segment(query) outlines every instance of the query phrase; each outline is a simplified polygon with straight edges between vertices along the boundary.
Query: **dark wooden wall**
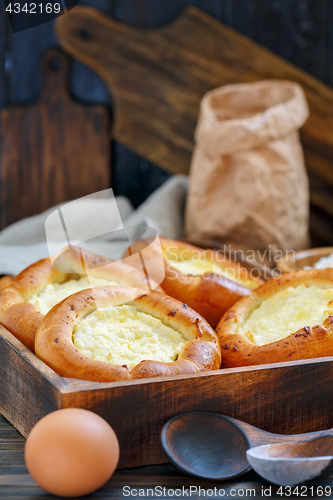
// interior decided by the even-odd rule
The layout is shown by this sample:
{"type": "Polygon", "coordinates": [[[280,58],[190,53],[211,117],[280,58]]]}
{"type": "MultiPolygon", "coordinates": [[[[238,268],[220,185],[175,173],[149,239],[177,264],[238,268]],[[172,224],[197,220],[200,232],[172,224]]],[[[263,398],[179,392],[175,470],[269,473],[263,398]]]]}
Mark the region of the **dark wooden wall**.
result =
{"type": "MultiPolygon", "coordinates": [[[[333,85],[333,0],[80,0],[80,4],[92,5],[116,19],[134,25],[149,27],[160,26],[172,20],[188,5],[194,5],[253,39],[327,83],[333,85]]],[[[42,84],[42,78],[39,65],[41,54],[50,46],[57,44],[50,23],[12,35],[1,0],[0,7],[0,107],[15,103],[28,103],[37,98],[42,84]]],[[[137,207],[151,192],[168,178],[169,174],[132,153],[119,144],[113,144],[113,187],[116,193],[128,196],[137,207]]],[[[112,109],[112,98],[103,84],[95,74],[78,62],[74,62],[71,77],[71,92],[76,99],[85,103],[104,103],[112,109]]]]}

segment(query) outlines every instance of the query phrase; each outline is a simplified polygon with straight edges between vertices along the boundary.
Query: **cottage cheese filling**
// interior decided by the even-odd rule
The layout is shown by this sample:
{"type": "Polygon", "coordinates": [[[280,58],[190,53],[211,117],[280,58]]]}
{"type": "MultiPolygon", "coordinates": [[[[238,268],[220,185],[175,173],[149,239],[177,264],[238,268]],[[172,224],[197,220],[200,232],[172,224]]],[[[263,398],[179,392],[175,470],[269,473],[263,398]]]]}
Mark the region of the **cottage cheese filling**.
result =
{"type": "Polygon", "coordinates": [[[166,259],[169,265],[179,271],[185,275],[199,276],[204,274],[211,273],[223,276],[228,279],[240,284],[244,282],[237,277],[237,270],[233,268],[223,268],[214,262],[212,262],[204,258],[200,259],[194,258],[196,259],[186,259],[182,260],[170,259],[166,259]]]}
{"type": "Polygon", "coordinates": [[[111,363],[117,365],[125,365],[132,367],[144,360],[152,360],[164,362],[171,362],[175,360],[186,342],[179,332],[164,324],[158,319],[148,314],[138,311],[134,305],[122,305],[114,307],[110,306],[102,309],[98,309],[84,318],[75,325],[72,338],[75,346],[85,355],[92,359],[111,363]]]}
{"type": "Polygon", "coordinates": [[[295,287],[291,287],[281,291],[268,299],[263,301],[250,315],[243,324],[238,327],[238,333],[242,333],[250,339],[255,345],[262,345],[277,341],[284,338],[306,326],[311,327],[317,325],[321,325],[327,317],[333,315],[333,289],[323,289],[312,286],[308,287],[304,285],[295,287]]]}
{"type": "Polygon", "coordinates": [[[86,277],[86,276],[76,280],[73,279],[63,283],[57,283],[47,284],[45,288],[37,295],[34,295],[27,301],[35,305],[36,309],[41,313],[45,315],[53,307],[64,299],[76,292],[95,286],[117,285],[117,283],[100,278],[86,277]]]}

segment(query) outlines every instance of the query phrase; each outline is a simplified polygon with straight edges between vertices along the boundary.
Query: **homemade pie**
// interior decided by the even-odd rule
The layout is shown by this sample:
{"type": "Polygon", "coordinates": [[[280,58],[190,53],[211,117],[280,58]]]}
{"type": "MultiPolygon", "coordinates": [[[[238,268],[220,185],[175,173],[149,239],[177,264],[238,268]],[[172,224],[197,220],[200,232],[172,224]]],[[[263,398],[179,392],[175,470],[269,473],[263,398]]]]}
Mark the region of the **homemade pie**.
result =
{"type": "MultiPolygon", "coordinates": [[[[213,250],[205,250],[184,242],[160,237],[165,270],[165,277],[161,284],[164,291],[169,295],[187,304],[202,315],[214,328],[225,312],[240,298],[248,294],[264,282],[260,279],[251,277],[250,272],[239,264],[228,259],[220,252],[213,250]]],[[[145,263],[151,276],[156,279],[160,272],[161,251],[159,245],[147,245],[146,239],[134,243],[123,257],[139,252],[141,248],[146,248],[145,255],[145,263]]]]}
{"type": "Polygon", "coordinates": [[[333,356],[333,269],[298,271],[268,281],[249,295],[241,299],[229,309],[219,323],[216,332],[219,338],[223,357],[222,367],[234,367],[329,356],[333,356]]]}
{"type": "Polygon", "coordinates": [[[117,285],[149,289],[146,277],[139,271],[120,261],[114,261],[91,253],[76,247],[70,247],[62,251],[53,265],[51,258],[42,259],[24,270],[0,293],[0,323],[21,341],[25,346],[34,352],[34,341],[37,328],[46,313],[56,304],[75,292],[95,286],[108,285],[117,285]],[[63,269],[64,273],[56,269],[63,269]]]}
{"type": "Polygon", "coordinates": [[[36,355],[61,376],[100,382],[114,381],[157,376],[171,375],[218,369],[221,363],[221,353],[218,339],[214,331],[203,318],[185,304],[160,292],[113,286],[106,286],[81,291],[70,296],[51,310],[39,325],[36,336],[35,349],[36,355]]]}
{"type": "Polygon", "coordinates": [[[0,278],[0,293],[12,282],[13,278],[12,276],[4,276],[0,278]]]}

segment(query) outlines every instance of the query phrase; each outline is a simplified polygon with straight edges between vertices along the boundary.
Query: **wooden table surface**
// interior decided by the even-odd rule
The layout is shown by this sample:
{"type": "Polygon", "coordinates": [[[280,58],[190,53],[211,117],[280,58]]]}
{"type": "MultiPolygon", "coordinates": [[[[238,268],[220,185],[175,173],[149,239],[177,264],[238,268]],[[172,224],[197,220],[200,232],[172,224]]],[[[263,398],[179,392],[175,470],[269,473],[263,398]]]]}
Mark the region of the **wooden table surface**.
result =
{"type": "MultiPolygon", "coordinates": [[[[269,483],[261,478],[253,471],[246,474],[236,480],[225,482],[218,482],[206,481],[189,477],[177,470],[170,464],[154,466],[144,467],[117,471],[105,486],[94,493],[85,498],[120,499],[137,497],[142,498],[158,499],[177,498],[181,499],[190,498],[224,498],[229,497],[236,498],[269,498],[273,499],[290,498],[333,498],[333,477],[310,484],[291,491],[286,487],[282,489],[269,483]]],[[[4,417],[0,416],[0,499],[38,499],[49,500],[57,498],[41,489],[30,476],[24,462],[24,446],[25,440],[4,417]]]]}

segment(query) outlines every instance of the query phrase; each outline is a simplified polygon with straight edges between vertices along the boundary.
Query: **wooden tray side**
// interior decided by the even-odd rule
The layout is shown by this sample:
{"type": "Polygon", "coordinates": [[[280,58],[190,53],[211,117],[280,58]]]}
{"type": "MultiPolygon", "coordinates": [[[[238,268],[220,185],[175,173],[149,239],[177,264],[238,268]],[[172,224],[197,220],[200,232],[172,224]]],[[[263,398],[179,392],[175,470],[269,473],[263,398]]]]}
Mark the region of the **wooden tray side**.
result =
{"type": "Polygon", "coordinates": [[[120,442],[121,454],[118,468],[133,467],[168,462],[160,444],[160,432],[164,423],[173,416],[187,411],[206,411],[217,412],[237,418],[270,432],[290,434],[317,430],[333,427],[333,402],[331,396],[333,389],[333,357],[250,367],[219,370],[203,373],[171,377],[162,377],[110,383],[98,383],[61,378],[33,354],[5,329],[0,326],[0,411],[25,437],[42,416],[61,408],[75,407],[88,409],[104,417],[114,429],[120,442]]]}
{"type": "Polygon", "coordinates": [[[100,389],[81,391],[76,385],[76,390],[63,395],[63,407],[77,406],[92,410],[107,420],[114,429],[119,439],[121,452],[119,468],[162,463],[167,461],[160,443],[160,432],[164,423],[173,416],[187,411],[209,411],[222,413],[245,421],[268,431],[288,434],[318,430],[333,426],[333,407],[331,397],[333,386],[333,361],[331,357],[320,360],[308,360],[296,363],[288,363],[238,369],[222,370],[180,377],[142,381],[100,389]]]}
{"type": "Polygon", "coordinates": [[[16,428],[25,438],[37,421],[47,414],[61,408],[61,393],[59,390],[61,383],[61,379],[13,336],[0,325],[0,411],[16,428]]]}

